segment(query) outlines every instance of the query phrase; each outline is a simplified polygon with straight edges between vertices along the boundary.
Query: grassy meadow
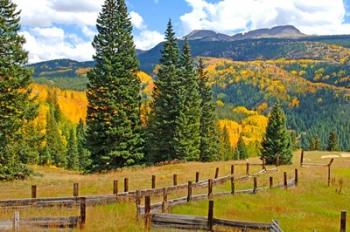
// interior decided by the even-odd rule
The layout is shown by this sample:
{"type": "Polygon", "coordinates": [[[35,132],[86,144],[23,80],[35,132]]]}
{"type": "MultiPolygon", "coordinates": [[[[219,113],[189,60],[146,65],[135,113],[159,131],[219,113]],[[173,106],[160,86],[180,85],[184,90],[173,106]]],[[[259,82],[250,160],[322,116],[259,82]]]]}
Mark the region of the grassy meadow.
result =
{"type": "MultiPolygon", "coordinates": [[[[285,231],[338,231],[340,211],[345,210],[350,211],[350,158],[337,158],[333,164],[332,173],[333,178],[331,187],[327,187],[327,167],[315,167],[299,168],[299,187],[286,190],[282,189],[260,192],[255,195],[240,195],[216,198],[214,213],[215,217],[224,219],[235,220],[269,222],[273,219],[278,220],[285,231]]],[[[85,175],[56,168],[34,166],[35,175],[23,181],[5,182],[1,183],[0,194],[0,199],[29,198],[31,191],[31,185],[37,185],[39,197],[71,196],[73,183],[80,182],[80,195],[112,194],[113,179],[119,179],[119,190],[122,191],[124,177],[129,177],[129,190],[150,188],[152,174],[157,176],[157,187],[171,186],[173,173],[178,175],[178,184],[185,183],[190,180],[194,181],[196,171],[200,171],[200,180],[214,177],[216,167],[220,167],[220,176],[229,175],[231,164],[238,163],[233,161],[225,162],[200,163],[195,162],[175,164],[156,167],[143,167],[127,168],[102,174],[85,175]]],[[[143,222],[136,222],[136,208],[134,202],[119,202],[121,203],[87,208],[87,222],[84,231],[143,231],[143,222]]],[[[25,208],[19,211],[22,218],[37,216],[60,216],[79,215],[79,210],[75,208],[70,209],[64,208],[36,209],[25,208]]],[[[269,173],[258,178],[258,186],[267,186],[269,176],[274,176],[274,184],[282,183],[283,172],[287,171],[290,179],[294,174],[294,169],[299,166],[299,152],[296,152],[293,165],[280,167],[278,172],[269,173]]],[[[207,215],[207,201],[199,201],[187,205],[179,206],[170,209],[170,213],[197,215],[207,215]]],[[[306,152],[304,162],[328,163],[330,159],[322,156],[334,155],[339,157],[341,153],[318,152],[306,152]]],[[[0,220],[8,220],[12,218],[13,210],[0,210],[0,220]]],[[[236,189],[252,188],[252,180],[236,184],[236,189]]],[[[214,192],[231,190],[228,183],[221,186],[214,186],[214,192]]],[[[237,176],[245,175],[245,166],[236,166],[235,172],[237,176]]],[[[186,195],[186,190],[169,195],[169,199],[186,195]]],[[[204,193],[208,189],[194,190],[193,194],[204,193]]],[[[261,167],[252,167],[251,173],[259,171],[261,167]]],[[[251,163],[259,162],[257,158],[248,159],[251,163]]],[[[157,202],[161,199],[152,198],[152,202],[157,202]]],[[[24,231],[33,231],[29,228],[23,228],[24,231]]]]}

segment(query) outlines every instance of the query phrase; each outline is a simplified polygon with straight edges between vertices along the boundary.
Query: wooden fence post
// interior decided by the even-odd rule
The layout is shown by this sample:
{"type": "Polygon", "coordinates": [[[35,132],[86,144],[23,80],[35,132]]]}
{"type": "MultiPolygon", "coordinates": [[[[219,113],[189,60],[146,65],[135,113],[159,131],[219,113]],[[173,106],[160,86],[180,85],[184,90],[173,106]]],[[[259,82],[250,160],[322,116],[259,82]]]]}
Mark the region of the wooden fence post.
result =
{"type": "Polygon", "coordinates": [[[162,213],[166,213],[168,210],[168,193],[167,188],[163,188],[163,196],[162,209],[162,213]]]}
{"type": "Polygon", "coordinates": [[[188,191],[187,198],[187,202],[190,202],[192,199],[192,181],[188,181],[188,191]]]}
{"type": "Polygon", "coordinates": [[[173,185],[176,186],[177,186],[177,174],[174,174],[173,177],[173,185]]]}
{"type": "Polygon", "coordinates": [[[250,170],[250,165],[248,161],[246,164],[246,175],[249,176],[250,170]]]}
{"type": "Polygon", "coordinates": [[[234,176],[231,176],[231,194],[234,195],[235,193],[235,183],[234,176]]]}
{"type": "Polygon", "coordinates": [[[20,219],[20,215],[18,211],[15,211],[13,221],[13,231],[15,232],[19,232],[20,230],[20,221],[19,223],[20,219]]]}
{"type": "Polygon", "coordinates": [[[31,188],[31,198],[35,199],[36,197],[37,199],[37,186],[36,185],[32,185],[31,188]]]}
{"type": "Polygon", "coordinates": [[[150,196],[145,196],[145,227],[148,232],[150,230],[151,218],[151,201],[150,196]]]}
{"type": "Polygon", "coordinates": [[[257,190],[257,177],[254,177],[253,180],[253,193],[256,194],[257,190]]]}
{"type": "Polygon", "coordinates": [[[284,172],[284,188],[287,189],[288,188],[287,177],[287,172],[284,172]]]}
{"type": "Polygon", "coordinates": [[[152,175],[152,186],[151,184],[152,189],[155,189],[156,187],[156,176],[154,175],[152,175]]]}
{"type": "Polygon", "coordinates": [[[196,183],[200,182],[199,181],[199,177],[200,173],[198,172],[196,172],[196,183]]]}
{"type": "Polygon", "coordinates": [[[298,169],[295,169],[295,186],[298,186],[298,169]]]}
{"type": "Polygon", "coordinates": [[[341,211],[340,227],[340,232],[346,232],[346,226],[347,212],[345,211],[341,211]]]}
{"type": "Polygon", "coordinates": [[[215,178],[216,180],[219,176],[219,167],[217,167],[215,173],[215,178]]]}
{"type": "Polygon", "coordinates": [[[81,197],[80,200],[80,228],[83,228],[86,222],[86,199],[85,197],[81,197]]]}
{"type": "Polygon", "coordinates": [[[141,213],[140,211],[141,199],[142,195],[141,197],[141,192],[142,191],[138,190],[137,189],[135,199],[136,209],[137,213],[136,211],[136,217],[137,221],[139,221],[141,213]]]}
{"type": "Polygon", "coordinates": [[[262,169],[265,170],[266,170],[266,163],[265,158],[262,158],[262,169]]]}
{"type": "Polygon", "coordinates": [[[273,188],[273,178],[271,175],[269,178],[269,185],[270,189],[273,188]]]}
{"type": "Polygon", "coordinates": [[[208,198],[211,199],[213,194],[213,180],[212,179],[208,179],[208,198]]]}
{"type": "Polygon", "coordinates": [[[129,190],[129,183],[128,178],[124,178],[124,192],[128,192],[129,190]]]}
{"type": "Polygon", "coordinates": [[[118,193],[118,180],[114,180],[113,183],[113,194],[117,195],[118,193]]]}
{"type": "Polygon", "coordinates": [[[209,201],[208,216],[208,231],[212,231],[211,232],[213,231],[213,227],[214,211],[213,213],[214,209],[214,201],[212,200],[209,201]]]}
{"type": "Polygon", "coordinates": [[[78,197],[79,195],[79,183],[74,183],[73,186],[73,195],[74,197],[78,197]]]}
{"type": "Polygon", "coordinates": [[[231,165],[231,175],[234,175],[235,169],[235,165],[231,165]]]}
{"type": "Polygon", "coordinates": [[[300,163],[300,167],[304,166],[303,165],[304,157],[304,150],[301,151],[300,163]]]}
{"type": "Polygon", "coordinates": [[[334,158],[332,158],[329,163],[328,166],[328,186],[330,186],[331,180],[331,166],[334,161],[334,158]]]}

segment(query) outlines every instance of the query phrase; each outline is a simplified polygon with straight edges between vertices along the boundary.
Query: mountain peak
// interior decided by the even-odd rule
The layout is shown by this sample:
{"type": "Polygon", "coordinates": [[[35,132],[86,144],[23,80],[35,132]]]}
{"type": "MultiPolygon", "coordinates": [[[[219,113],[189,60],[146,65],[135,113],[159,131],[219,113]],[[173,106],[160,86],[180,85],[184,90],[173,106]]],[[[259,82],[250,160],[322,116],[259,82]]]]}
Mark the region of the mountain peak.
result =
{"type": "Polygon", "coordinates": [[[197,40],[214,41],[218,41],[231,40],[231,37],[227,35],[215,32],[216,31],[208,30],[195,30],[193,31],[184,37],[185,38],[186,38],[189,40],[197,40]]]}

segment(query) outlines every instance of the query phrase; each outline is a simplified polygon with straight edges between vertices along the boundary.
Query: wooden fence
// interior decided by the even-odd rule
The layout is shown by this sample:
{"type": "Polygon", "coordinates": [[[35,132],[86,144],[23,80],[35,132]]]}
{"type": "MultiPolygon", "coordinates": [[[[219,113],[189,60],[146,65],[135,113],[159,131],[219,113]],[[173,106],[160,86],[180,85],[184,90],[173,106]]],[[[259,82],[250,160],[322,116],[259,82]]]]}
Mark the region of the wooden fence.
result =
{"type": "Polygon", "coordinates": [[[199,230],[213,231],[214,227],[216,226],[232,228],[248,230],[247,229],[259,230],[263,230],[273,232],[280,232],[282,231],[277,221],[273,221],[270,223],[248,222],[226,220],[222,219],[218,219],[214,217],[214,200],[209,200],[208,215],[207,217],[193,216],[188,215],[166,214],[147,214],[148,220],[146,217],[146,228],[150,230],[150,227],[161,227],[178,229],[199,230]]]}
{"type": "MultiPolygon", "coordinates": [[[[73,197],[70,197],[37,198],[37,186],[32,186],[31,190],[32,198],[24,199],[0,200],[0,208],[5,207],[5,208],[14,207],[12,208],[21,207],[60,207],[65,206],[72,207],[79,204],[79,183],[73,183],[73,197]]],[[[159,196],[163,195],[163,188],[155,188],[156,177],[152,175],[152,184],[151,189],[138,190],[134,191],[129,191],[129,183],[128,178],[124,178],[124,192],[118,192],[118,182],[116,179],[113,183],[113,194],[106,195],[84,196],[86,200],[86,205],[100,205],[114,203],[120,200],[134,200],[138,197],[151,196],[159,196]]],[[[231,174],[226,176],[219,177],[219,170],[217,167],[215,174],[216,178],[212,180],[212,186],[217,185],[224,184],[234,178],[234,164],[231,167],[231,174]]],[[[263,166],[265,168],[258,172],[240,177],[236,178],[235,181],[242,181],[272,172],[278,171],[278,168],[267,169],[263,166]]],[[[190,183],[181,184],[177,185],[177,175],[175,173],[173,179],[173,186],[166,187],[168,193],[187,189],[189,184],[190,183]]],[[[196,183],[192,183],[192,189],[208,188],[208,181],[206,180],[199,181],[199,173],[196,173],[196,183]]],[[[252,165],[263,165],[261,164],[249,164],[252,165]]]]}
{"type": "Polygon", "coordinates": [[[15,211],[13,221],[0,221],[0,231],[7,230],[11,230],[15,232],[19,232],[21,227],[31,228],[35,227],[48,228],[71,228],[78,227],[83,228],[85,224],[86,220],[86,200],[83,196],[78,199],[80,207],[80,216],[60,217],[44,217],[26,218],[22,219],[20,216],[19,211],[15,211]]]}

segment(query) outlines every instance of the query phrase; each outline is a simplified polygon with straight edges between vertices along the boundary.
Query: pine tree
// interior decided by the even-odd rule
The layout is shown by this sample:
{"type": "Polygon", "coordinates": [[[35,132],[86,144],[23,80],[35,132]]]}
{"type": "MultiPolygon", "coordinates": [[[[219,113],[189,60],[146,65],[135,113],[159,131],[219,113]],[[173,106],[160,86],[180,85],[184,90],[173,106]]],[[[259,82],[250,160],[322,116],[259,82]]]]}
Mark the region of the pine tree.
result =
{"type": "Polygon", "coordinates": [[[51,160],[52,160],[50,155],[48,146],[47,145],[40,151],[39,158],[39,164],[42,165],[49,165],[51,164],[51,160]]]}
{"type": "Polygon", "coordinates": [[[79,160],[79,170],[84,171],[88,168],[91,163],[90,160],[89,155],[90,157],[89,151],[85,148],[86,144],[86,135],[84,123],[82,119],[80,119],[79,123],[76,130],[77,145],[79,160]]]}
{"type": "Polygon", "coordinates": [[[48,93],[47,100],[46,100],[49,105],[49,106],[53,111],[53,112],[56,122],[59,122],[62,118],[62,114],[58,101],[57,93],[56,91],[48,90],[48,93]]]}
{"type": "Polygon", "coordinates": [[[49,153],[52,160],[49,162],[59,167],[64,167],[65,163],[65,147],[62,140],[61,134],[59,129],[54,115],[54,111],[51,109],[47,114],[46,136],[46,145],[49,153]]]}
{"type": "Polygon", "coordinates": [[[175,150],[177,159],[193,161],[195,160],[199,160],[200,156],[200,144],[201,140],[200,136],[201,102],[201,97],[198,84],[199,80],[193,65],[189,43],[186,39],[185,41],[179,65],[180,68],[179,73],[180,80],[178,89],[178,115],[175,121],[176,126],[175,133],[175,150]]]}
{"type": "Polygon", "coordinates": [[[229,136],[229,132],[226,126],[224,126],[221,133],[220,140],[219,153],[221,157],[221,160],[230,160],[234,157],[235,153],[234,149],[232,148],[229,136]]]}
{"type": "Polygon", "coordinates": [[[244,136],[240,135],[237,145],[237,150],[239,155],[239,159],[242,160],[244,160],[248,158],[248,153],[246,145],[243,139],[243,137],[244,136]]]}
{"type": "Polygon", "coordinates": [[[202,59],[200,59],[199,62],[198,74],[199,78],[199,86],[201,97],[202,102],[201,103],[201,108],[200,131],[200,136],[201,140],[200,145],[200,160],[205,162],[206,161],[213,161],[218,159],[217,155],[218,147],[218,137],[216,129],[216,120],[215,105],[213,101],[213,95],[211,87],[209,85],[208,76],[205,70],[205,67],[202,59]]]}
{"type": "Polygon", "coordinates": [[[165,35],[165,41],[163,49],[161,52],[160,68],[155,81],[155,88],[153,94],[153,111],[150,117],[150,121],[147,135],[148,139],[147,144],[148,160],[154,162],[176,159],[177,155],[175,148],[175,142],[176,120],[178,116],[178,90],[180,81],[178,75],[179,52],[177,42],[171,21],[169,21],[165,35]]]}
{"type": "Polygon", "coordinates": [[[87,95],[89,103],[87,121],[88,128],[87,133],[87,146],[90,150],[92,163],[90,169],[94,171],[107,170],[128,165],[133,165],[143,159],[143,140],[141,136],[140,109],[140,82],[137,76],[138,64],[136,57],[136,53],[132,35],[132,26],[125,2],[124,0],[105,0],[102,10],[97,21],[97,28],[98,34],[94,37],[93,46],[96,50],[96,54],[94,58],[96,65],[94,69],[90,71],[88,75],[89,81],[87,95]]]}
{"type": "Polygon", "coordinates": [[[78,170],[79,168],[79,157],[77,144],[75,130],[73,129],[71,129],[69,139],[67,146],[66,161],[66,168],[70,170],[78,170]]]}
{"type": "Polygon", "coordinates": [[[22,178],[30,173],[29,171],[21,162],[18,155],[21,149],[18,144],[24,140],[21,128],[22,126],[36,117],[37,113],[37,108],[30,96],[30,89],[28,88],[31,81],[31,71],[25,67],[27,60],[27,53],[23,49],[23,45],[25,41],[24,37],[19,35],[20,27],[20,12],[16,10],[17,6],[10,0],[1,0],[0,3],[0,180],[18,178],[22,178]]]}
{"type": "Polygon", "coordinates": [[[268,124],[265,137],[262,143],[262,157],[266,160],[267,164],[272,164],[276,162],[277,154],[280,158],[280,164],[289,164],[292,159],[292,152],[291,141],[289,133],[287,129],[286,121],[286,117],[282,109],[280,104],[278,102],[273,108],[271,113],[269,117],[268,124]]]}
{"type": "Polygon", "coordinates": [[[329,135],[328,142],[327,150],[330,151],[337,151],[338,149],[337,135],[336,134],[333,130],[329,135]]]}

